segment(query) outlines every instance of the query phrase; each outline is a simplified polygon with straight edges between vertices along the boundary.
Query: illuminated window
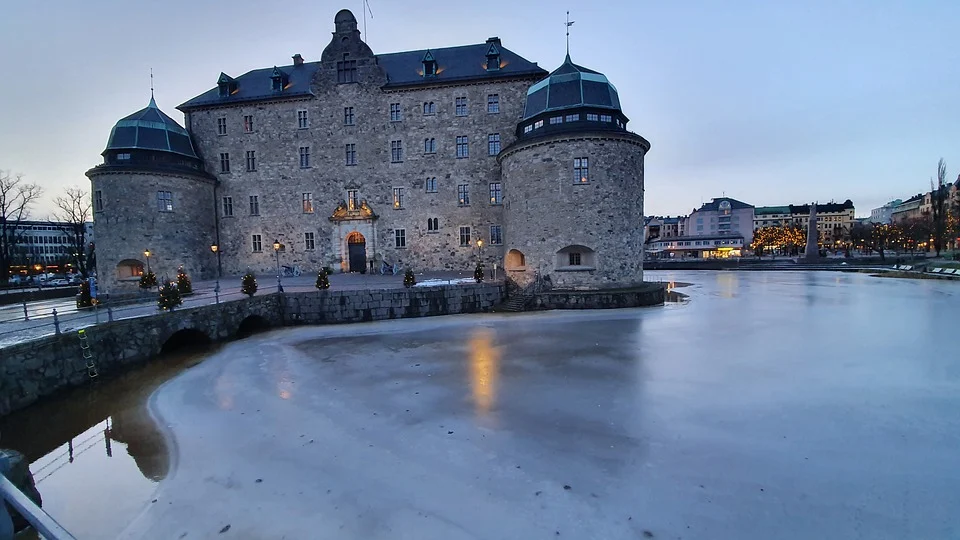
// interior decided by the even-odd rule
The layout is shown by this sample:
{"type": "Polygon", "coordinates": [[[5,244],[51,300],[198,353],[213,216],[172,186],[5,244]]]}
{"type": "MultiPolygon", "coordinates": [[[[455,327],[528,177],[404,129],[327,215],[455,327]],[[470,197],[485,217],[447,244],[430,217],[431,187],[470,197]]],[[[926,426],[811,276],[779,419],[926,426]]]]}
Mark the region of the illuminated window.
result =
{"type": "Polygon", "coordinates": [[[252,115],[244,115],[243,117],[244,131],[248,133],[254,131],[254,123],[252,115]]]}
{"type": "Polygon", "coordinates": [[[584,184],[589,182],[589,165],[587,156],[582,158],[575,158],[574,161],[573,180],[575,184],[584,184]]]}
{"type": "Polygon", "coordinates": [[[531,125],[526,125],[523,130],[524,134],[529,133],[533,130],[533,126],[531,125]]]}
{"type": "Polygon", "coordinates": [[[490,197],[490,203],[493,205],[498,205],[502,203],[502,184],[499,182],[489,183],[490,197]]]}
{"type": "Polygon", "coordinates": [[[469,188],[468,184],[458,184],[458,206],[469,206],[470,202],[469,197],[469,188]]]}
{"type": "Polygon", "coordinates": [[[393,207],[396,209],[402,209],[403,205],[404,191],[402,187],[393,188],[393,207]]]}
{"type": "Polygon", "coordinates": [[[348,190],[347,193],[348,210],[355,210],[359,209],[359,205],[358,192],[357,190],[348,190]]]}
{"type": "Polygon", "coordinates": [[[302,205],[303,213],[314,213],[313,197],[311,193],[302,193],[302,205]]]}
{"type": "Polygon", "coordinates": [[[502,229],[501,225],[490,225],[490,245],[502,245],[502,229]]]}
{"type": "Polygon", "coordinates": [[[542,128],[544,124],[543,120],[539,120],[534,123],[533,128],[536,129],[542,128]]]}
{"type": "Polygon", "coordinates": [[[459,229],[459,236],[460,246],[471,246],[471,228],[468,226],[461,226],[459,229]]]}
{"type": "Polygon", "coordinates": [[[168,191],[157,191],[158,210],[162,212],[173,212],[172,192],[168,191]]]}

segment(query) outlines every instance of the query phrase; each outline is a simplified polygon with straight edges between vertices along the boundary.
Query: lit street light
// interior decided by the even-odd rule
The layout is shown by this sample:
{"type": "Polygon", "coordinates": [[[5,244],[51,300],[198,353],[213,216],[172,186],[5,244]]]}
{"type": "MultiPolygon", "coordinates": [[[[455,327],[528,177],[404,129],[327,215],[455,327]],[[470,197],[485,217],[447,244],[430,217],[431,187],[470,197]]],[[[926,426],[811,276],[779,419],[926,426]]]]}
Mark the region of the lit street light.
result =
{"type": "Polygon", "coordinates": [[[283,291],[281,280],[280,264],[279,259],[279,251],[282,246],[278,240],[275,240],[273,244],[276,256],[277,266],[277,283],[278,293],[282,293],[283,291]]]}
{"type": "Polygon", "coordinates": [[[213,253],[217,256],[217,268],[218,268],[216,284],[214,289],[215,295],[216,303],[219,304],[220,280],[221,276],[221,271],[219,249],[219,245],[213,244],[210,248],[213,253]]]}

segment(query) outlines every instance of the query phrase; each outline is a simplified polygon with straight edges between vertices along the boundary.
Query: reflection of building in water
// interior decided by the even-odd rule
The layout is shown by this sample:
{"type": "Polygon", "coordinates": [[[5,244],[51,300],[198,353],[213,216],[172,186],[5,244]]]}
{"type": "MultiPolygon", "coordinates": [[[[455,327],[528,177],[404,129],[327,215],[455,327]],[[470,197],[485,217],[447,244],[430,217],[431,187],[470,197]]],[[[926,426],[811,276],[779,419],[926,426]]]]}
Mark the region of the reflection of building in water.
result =
{"type": "Polygon", "coordinates": [[[127,453],[133,458],[142,474],[150,480],[159,481],[166,477],[169,470],[169,459],[165,439],[145,407],[141,408],[121,410],[112,417],[113,423],[109,433],[111,439],[127,445],[127,453]]]}
{"type": "Polygon", "coordinates": [[[488,416],[495,404],[499,371],[500,352],[498,348],[493,345],[493,331],[488,328],[478,328],[472,334],[469,341],[470,378],[472,394],[476,416],[482,418],[488,416]]]}

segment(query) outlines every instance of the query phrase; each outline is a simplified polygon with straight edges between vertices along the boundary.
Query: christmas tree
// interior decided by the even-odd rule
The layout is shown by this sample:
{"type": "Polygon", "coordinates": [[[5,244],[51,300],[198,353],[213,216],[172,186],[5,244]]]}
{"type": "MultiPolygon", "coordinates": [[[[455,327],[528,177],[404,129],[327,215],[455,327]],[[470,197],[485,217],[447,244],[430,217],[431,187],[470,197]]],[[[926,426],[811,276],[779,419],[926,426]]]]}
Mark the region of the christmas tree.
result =
{"type": "Polygon", "coordinates": [[[164,284],[160,289],[158,304],[159,309],[168,311],[172,311],[178,306],[182,305],[182,298],[176,284],[172,281],[164,284]]]}
{"type": "Polygon", "coordinates": [[[482,263],[478,263],[475,270],[474,274],[474,278],[477,283],[483,282],[484,276],[484,272],[482,263]]]}
{"type": "Polygon", "coordinates": [[[79,289],[79,293],[76,300],[77,308],[91,307],[93,305],[93,301],[91,295],[89,280],[83,280],[80,284],[79,289]]]}
{"type": "Polygon", "coordinates": [[[156,286],[157,282],[156,275],[152,272],[146,272],[142,274],[139,283],[139,288],[144,289],[150,289],[156,286]]]}
{"type": "Polygon", "coordinates": [[[257,291],[258,287],[256,279],[254,275],[249,271],[244,275],[242,279],[241,292],[249,296],[250,297],[254,296],[257,291]]]}
{"type": "Polygon", "coordinates": [[[329,278],[326,269],[323,268],[319,270],[316,282],[316,288],[322,290],[330,288],[329,278]]]}
{"type": "Polygon", "coordinates": [[[416,280],[412,269],[407,269],[405,273],[403,282],[404,286],[408,288],[414,286],[416,282],[416,280]]]}
{"type": "Polygon", "coordinates": [[[177,282],[177,287],[181,295],[187,295],[192,294],[192,286],[191,281],[189,277],[184,270],[183,266],[178,267],[177,282]]]}

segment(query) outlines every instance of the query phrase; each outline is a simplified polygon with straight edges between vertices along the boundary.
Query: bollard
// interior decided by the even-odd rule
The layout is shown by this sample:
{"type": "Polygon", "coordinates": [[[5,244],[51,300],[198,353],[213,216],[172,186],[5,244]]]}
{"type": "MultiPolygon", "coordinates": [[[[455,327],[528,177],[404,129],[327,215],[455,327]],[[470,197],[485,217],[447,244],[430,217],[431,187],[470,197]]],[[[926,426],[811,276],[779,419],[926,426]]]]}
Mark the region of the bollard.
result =
{"type": "Polygon", "coordinates": [[[112,308],[109,304],[107,307],[108,318],[108,322],[113,322],[113,317],[112,308]]]}
{"type": "Polygon", "coordinates": [[[24,315],[24,319],[25,321],[29,321],[27,306],[26,299],[24,299],[23,302],[22,306],[24,315]]]}
{"type": "Polygon", "coordinates": [[[52,313],[54,321],[53,323],[55,327],[55,334],[58,335],[61,333],[59,320],[58,315],[56,308],[52,309],[52,313]]]}

